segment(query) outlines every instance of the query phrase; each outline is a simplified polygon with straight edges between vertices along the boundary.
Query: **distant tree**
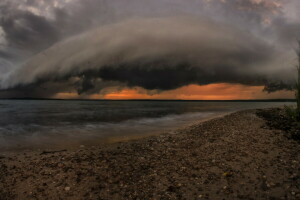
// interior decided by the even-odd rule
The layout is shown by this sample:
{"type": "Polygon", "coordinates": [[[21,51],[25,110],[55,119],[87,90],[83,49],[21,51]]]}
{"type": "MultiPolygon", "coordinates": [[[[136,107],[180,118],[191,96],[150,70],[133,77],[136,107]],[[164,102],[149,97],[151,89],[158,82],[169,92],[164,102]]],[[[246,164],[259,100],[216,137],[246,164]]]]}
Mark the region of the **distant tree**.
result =
{"type": "Polygon", "coordinates": [[[300,41],[298,41],[299,49],[298,47],[297,54],[298,60],[297,64],[296,68],[297,66],[297,74],[296,89],[295,88],[296,92],[296,99],[297,105],[296,112],[298,121],[300,121],[300,41]]]}

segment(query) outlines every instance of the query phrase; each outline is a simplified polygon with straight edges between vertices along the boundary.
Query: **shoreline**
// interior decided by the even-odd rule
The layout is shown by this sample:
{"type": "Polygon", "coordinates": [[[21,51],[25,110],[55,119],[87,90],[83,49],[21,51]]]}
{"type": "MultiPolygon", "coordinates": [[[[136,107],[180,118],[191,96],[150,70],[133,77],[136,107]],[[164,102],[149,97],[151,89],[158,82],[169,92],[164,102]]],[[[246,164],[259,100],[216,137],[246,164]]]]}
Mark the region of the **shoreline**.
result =
{"type": "Polygon", "coordinates": [[[0,157],[0,199],[224,199],[300,199],[299,181],[300,145],[295,141],[287,139],[282,131],[269,129],[266,125],[265,121],[256,115],[256,110],[247,110],[228,114],[198,123],[179,130],[176,134],[168,133],[122,142],[117,142],[103,146],[84,147],[60,152],[53,152],[29,151],[4,155],[0,157]]]}
{"type": "Polygon", "coordinates": [[[121,143],[125,142],[125,143],[133,141],[140,140],[150,137],[154,137],[162,135],[175,134],[180,131],[187,129],[192,126],[217,118],[220,118],[235,112],[230,110],[230,112],[226,112],[215,114],[212,116],[206,117],[202,119],[198,120],[192,122],[192,121],[178,127],[170,128],[166,131],[159,131],[140,134],[133,134],[121,135],[121,134],[113,136],[103,136],[92,138],[84,138],[82,137],[81,141],[74,141],[65,143],[65,141],[61,142],[59,137],[52,141],[53,145],[45,144],[39,144],[41,145],[33,144],[29,149],[29,144],[23,146],[21,145],[13,145],[16,147],[10,148],[0,148],[0,156],[6,156],[4,155],[23,153],[25,152],[30,153],[48,151],[55,151],[64,150],[73,151],[77,150],[83,146],[87,148],[95,146],[101,146],[104,148],[115,143],[121,143]],[[56,145],[55,143],[56,140],[56,145]]]}

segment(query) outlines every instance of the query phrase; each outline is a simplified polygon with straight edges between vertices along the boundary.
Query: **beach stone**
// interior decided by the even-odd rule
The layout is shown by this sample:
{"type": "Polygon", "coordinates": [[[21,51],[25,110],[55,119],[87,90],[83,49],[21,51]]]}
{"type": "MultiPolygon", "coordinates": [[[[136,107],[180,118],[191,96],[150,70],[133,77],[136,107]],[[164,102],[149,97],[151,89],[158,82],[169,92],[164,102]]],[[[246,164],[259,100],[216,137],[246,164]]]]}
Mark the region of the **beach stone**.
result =
{"type": "Polygon", "coordinates": [[[106,199],[258,199],[259,196],[263,199],[300,199],[300,194],[297,184],[298,179],[299,145],[293,141],[288,139],[282,135],[274,135],[272,131],[259,129],[260,125],[265,122],[254,115],[252,110],[242,115],[234,114],[222,119],[214,120],[202,125],[191,133],[184,132],[180,135],[174,135],[170,137],[165,137],[160,141],[155,137],[145,140],[117,144],[120,148],[112,146],[91,150],[90,146],[78,145],[76,151],[71,150],[61,154],[47,154],[40,156],[40,152],[30,157],[24,157],[23,154],[11,161],[0,158],[0,199],[16,199],[11,195],[16,195],[16,189],[21,187],[28,183],[18,194],[19,199],[34,198],[28,195],[30,191],[40,199],[66,199],[75,197],[79,199],[101,199],[100,195],[106,199]],[[209,142],[208,138],[215,138],[214,144],[209,142]],[[262,153],[267,151],[272,152],[268,154],[262,153]],[[210,130],[205,134],[205,130],[210,130]],[[6,191],[1,191],[4,187],[6,191]]]}

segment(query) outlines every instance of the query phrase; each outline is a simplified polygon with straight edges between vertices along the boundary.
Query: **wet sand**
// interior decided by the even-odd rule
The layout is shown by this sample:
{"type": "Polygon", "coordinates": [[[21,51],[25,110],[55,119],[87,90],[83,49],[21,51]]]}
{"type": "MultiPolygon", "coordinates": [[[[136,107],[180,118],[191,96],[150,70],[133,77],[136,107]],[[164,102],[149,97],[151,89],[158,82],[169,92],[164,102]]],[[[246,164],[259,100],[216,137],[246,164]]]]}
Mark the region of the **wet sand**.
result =
{"type": "Polygon", "coordinates": [[[131,141],[88,147],[83,146],[56,152],[33,150],[0,155],[0,199],[23,199],[138,199],[300,199],[300,144],[287,138],[282,131],[268,128],[265,121],[256,115],[256,110],[242,111],[200,123],[177,131],[177,134],[164,134],[131,141]]]}

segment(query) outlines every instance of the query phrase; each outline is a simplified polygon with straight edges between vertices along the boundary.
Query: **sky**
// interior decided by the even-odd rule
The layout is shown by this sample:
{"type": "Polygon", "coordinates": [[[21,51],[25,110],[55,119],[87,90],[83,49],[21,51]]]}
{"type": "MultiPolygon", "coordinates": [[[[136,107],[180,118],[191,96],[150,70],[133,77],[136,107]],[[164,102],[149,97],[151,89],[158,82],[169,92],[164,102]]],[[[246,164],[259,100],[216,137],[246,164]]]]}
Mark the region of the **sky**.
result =
{"type": "Polygon", "coordinates": [[[74,98],[103,99],[184,99],[191,100],[198,99],[209,100],[294,98],[292,89],[296,78],[295,74],[297,42],[300,38],[300,0],[295,0],[0,0],[0,98],[74,98]]]}

